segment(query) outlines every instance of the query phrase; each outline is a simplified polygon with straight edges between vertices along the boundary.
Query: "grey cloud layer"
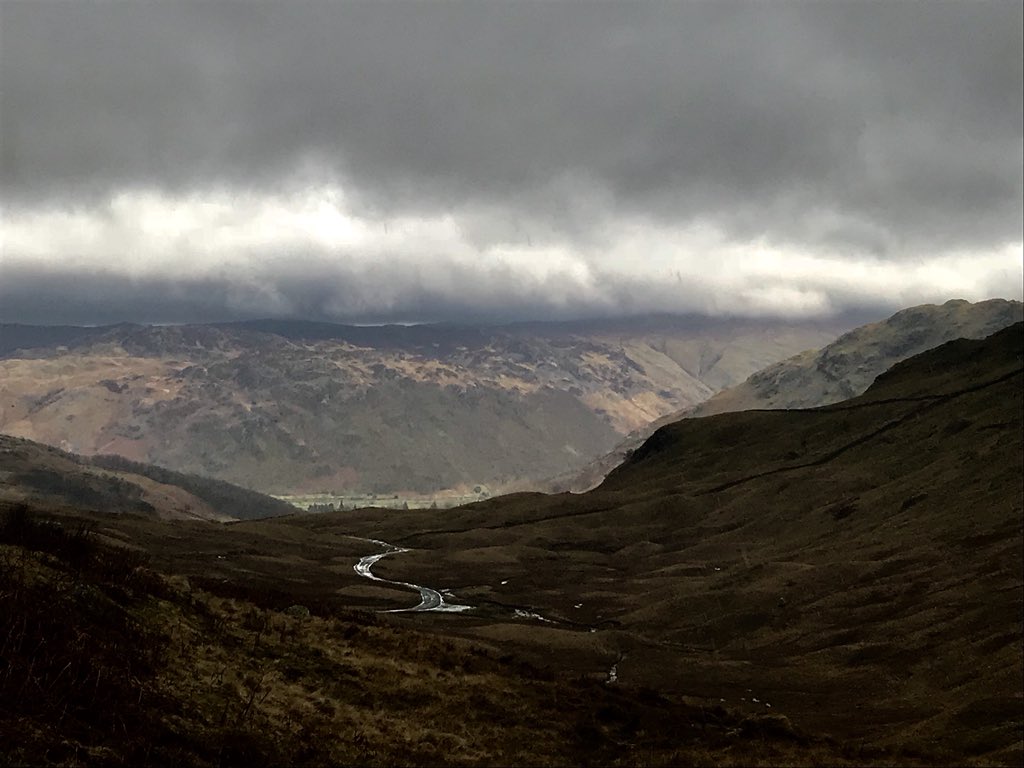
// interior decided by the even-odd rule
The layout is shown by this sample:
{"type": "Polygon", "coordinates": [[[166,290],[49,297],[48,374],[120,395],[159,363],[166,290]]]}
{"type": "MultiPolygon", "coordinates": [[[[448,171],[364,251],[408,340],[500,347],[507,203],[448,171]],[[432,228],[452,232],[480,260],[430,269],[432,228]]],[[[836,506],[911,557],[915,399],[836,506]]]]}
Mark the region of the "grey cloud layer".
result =
{"type": "MultiPolygon", "coordinates": [[[[837,255],[852,264],[913,263],[934,254],[990,253],[1022,240],[1024,137],[1022,129],[1022,7],[1020,2],[638,3],[542,2],[261,2],[61,3],[0,1],[0,180],[6,211],[13,217],[54,207],[101,211],[121,190],[156,189],[170,198],[206,191],[277,195],[330,181],[343,186],[348,202],[366,220],[454,212],[464,239],[484,253],[494,244],[547,242],[592,255],[644,218],[666,229],[711,226],[730,242],[837,255]]],[[[728,277],[709,268],[709,284],[666,285],[642,265],[656,258],[637,251],[635,275],[590,255],[577,256],[596,276],[589,289],[481,263],[472,268],[424,250],[420,272],[384,258],[375,272],[314,254],[311,262],[288,250],[253,257],[253,268],[215,278],[131,273],[124,263],[137,257],[112,246],[108,272],[33,262],[22,253],[0,253],[0,302],[7,317],[74,321],[219,319],[284,314],[354,320],[553,317],[660,308],[733,311],[728,277]]],[[[776,286],[781,294],[822,293],[827,308],[899,302],[899,287],[873,300],[870,291],[818,273],[776,286]]],[[[991,285],[1019,295],[1019,268],[1011,265],[991,285]]]]}
{"type": "Polygon", "coordinates": [[[672,219],[709,218],[742,236],[762,234],[805,242],[838,240],[888,253],[904,241],[975,244],[1021,237],[1021,3],[594,4],[590,3],[230,3],[7,3],[3,4],[1,177],[8,197],[103,191],[126,184],[270,186],[303,163],[319,172],[339,172],[370,206],[431,209],[487,203],[561,221],[572,216],[571,193],[542,196],[548,188],[603,187],[616,210],[642,211],[672,219]],[[808,208],[842,212],[845,222],[817,228],[803,216],[808,208]]]}
{"type": "Polygon", "coordinates": [[[129,277],[114,270],[37,268],[28,264],[11,266],[0,285],[0,320],[50,324],[69,323],[113,324],[126,318],[151,323],[198,322],[277,316],[360,322],[507,321],[529,318],[569,318],[597,314],[634,314],[667,307],[651,304],[650,286],[640,286],[633,296],[628,281],[606,281],[596,293],[568,283],[559,277],[557,286],[524,277],[505,268],[472,267],[441,260],[425,264],[419,269],[383,263],[359,268],[320,255],[293,259],[268,259],[246,274],[233,269],[221,275],[129,277]]]}
{"type": "Polygon", "coordinates": [[[977,300],[999,295],[1021,296],[1004,290],[1010,282],[1021,283],[1021,273],[1001,274],[990,266],[978,284],[963,286],[954,280],[938,286],[914,278],[914,264],[891,263],[872,281],[849,281],[841,264],[808,263],[788,274],[709,271],[701,278],[594,270],[583,279],[567,271],[532,276],[507,264],[470,264],[440,257],[419,262],[385,260],[357,265],[330,254],[308,252],[289,258],[271,254],[244,267],[225,268],[209,273],[126,273],[123,269],[68,264],[59,266],[17,262],[6,265],[0,285],[0,322],[100,325],[130,321],[142,323],[196,323],[271,316],[298,317],[350,323],[509,322],[525,319],[563,319],[644,314],[652,312],[809,317],[846,313],[881,317],[905,306],[962,297],[977,300]]]}
{"type": "MultiPolygon", "coordinates": [[[[116,270],[38,268],[19,264],[7,267],[0,283],[0,322],[51,324],[111,324],[126,321],[153,323],[211,322],[268,317],[293,317],[358,323],[395,322],[504,322],[528,319],[568,319],[604,316],[626,316],[660,312],[696,314],[817,316],[816,307],[784,306],[765,309],[736,294],[724,294],[697,283],[669,282],[600,273],[591,285],[574,284],[561,275],[531,280],[505,268],[470,267],[441,260],[417,270],[384,264],[368,269],[356,269],[332,259],[306,256],[295,261],[271,260],[255,271],[196,276],[130,276],[116,270]]],[[[880,317],[902,306],[892,295],[871,295],[870,291],[845,289],[807,277],[801,290],[830,298],[827,315],[848,312],[880,317]]],[[[919,303],[928,297],[918,297],[911,303],[919,303]]]]}

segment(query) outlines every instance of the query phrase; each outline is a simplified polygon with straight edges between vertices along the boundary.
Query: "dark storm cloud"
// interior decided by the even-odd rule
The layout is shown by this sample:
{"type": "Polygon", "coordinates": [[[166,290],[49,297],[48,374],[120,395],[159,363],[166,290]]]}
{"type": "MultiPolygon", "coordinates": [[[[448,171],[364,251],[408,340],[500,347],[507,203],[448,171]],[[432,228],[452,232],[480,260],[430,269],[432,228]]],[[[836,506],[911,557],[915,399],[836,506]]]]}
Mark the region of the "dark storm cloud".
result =
{"type": "Polygon", "coordinates": [[[270,187],[299,168],[341,175],[367,206],[428,210],[485,203],[571,226],[573,190],[593,185],[607,190],[611,211],[641,211],[670,220],[711,219],[742,237],[766,234],[781,241],[862,240],[864,228],[874,230],[874,250],[891,251],[903,241],[985,244],[1021,237],[1021,3],[628,3],[228,3],[5,3],[3,7],[2,84],[2,174],[7,198],[86,194],[134,184],[179,188],[213,185],[270,187]],[[839,212],[860,224],[814,225],[804,215],[807,207],[839,212]]]}
{"type": "Polygon", "coordinates": [[[506,268],[479,269],[444,261],[423,267],[429,276],[414,267],[385,263],[359,268],[320,256],[305,255],[300,259],[267,259],[259,269],[242,272],[233,270],[211,275],[151,275],[134,278],[113,270],[72,267],[60,268],[17,265],[8,268],[0,287],[0,321],[45,324],[113,324],[128,319],[145,323],[213,322],[261,317],[281,317],[360,322],[512,321],[526,318],[565,319],[595,314],[634,314],[664,308],[652,302],[651,286],[619,280],[605,280],[593,291],[567,284],[559,275],[557,287],[542,280],[528,280],[506,268]]]}
{"type": "Polygon", "coordinates": [[[363,261],[339,259],[336,253],[308,250],[300,254],[265,252],[245,263],[204,270],[177,269],[134,274],[122,268],[97,266],[95,262],[36,263],[29,259],[9,260],[0,281],[0,322],[94,325],[122,322],[169,323],[208,322],[267,317],[281,317],[363,323],[406,322],[493,322],[639,315],[653,312],[745,316],[818,317],[843,313],[880,317],[906,306],[961,297],[977,300],[999,294],[999,286],[1021,281],[1020,269],[1006,271],[997,259],[981,268],[975,281],[955,278],[970,266],[964,262],[940,265],[938,283],[920,279],[917,265],[894,262],[881,266],[870,280],[858,273],[858,266],[831,262],[782,265],[770,270],[709,269],[699,278],[595,268],[582,275],[570,269],[534,273],[507,263],[474,264],[436,254],[431,258],[401,257],[363,261]],[[943,281],[943,269],[954,273],[943,281]]]}
{"type": "Polygon", "coordinates": [[[559,317],[656,310],[811,314],[948,299],[950,289],[972,298],[1021,295],[1022,188],[1022,5],[1018,2],[683,3],[498,2],[259,2],[61,3],[0,1],[0,170],[7,235],[0,257],[0,313],[8,320],[102,322],[129,319],[161,322],[277,315],[364,321],[559,317]],[[324,221],[311,216],[307,201],[337,192],[340,207],[324,221]]]}

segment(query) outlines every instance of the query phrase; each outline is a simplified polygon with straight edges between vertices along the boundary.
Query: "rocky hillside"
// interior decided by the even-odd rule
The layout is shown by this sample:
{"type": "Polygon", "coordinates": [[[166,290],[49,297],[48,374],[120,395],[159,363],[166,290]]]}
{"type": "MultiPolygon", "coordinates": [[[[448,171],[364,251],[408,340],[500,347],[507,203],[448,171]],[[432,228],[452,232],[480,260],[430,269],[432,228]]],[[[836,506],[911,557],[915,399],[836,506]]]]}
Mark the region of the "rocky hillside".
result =
{"type": "Polygon", "coordinates": [[[1020,302],[996,299],[973,304],[962,300],[950,301],[942,305],[923,305],[904,310],[883,321],[856,328],[816,352],[805,352],[760,370],[738,385],[724,390],[694,408],[688,415],[701,416],[724,412],[759,408],[776,409],[813,407],[837,402],[862,394],[879,375],[901,361],[956,338],[981,339],[1024,318],[1024,308],[1020,302]]]}
{"type": "Polygon", "coordinates": [[[75,328],[0,327],[0,432],[33,439],[81,454],[113,454],[271,492],[366,491],[426,491],[506,485],[568,471],[609,450],[623,435],[661,416],[698,403],[760,367],[835,337],[845,323],[808,324],[651,317],[591,324],[532,324],[489,328],[434,326],[360,328],[319,323],[273,321],[207,326],[75,328]]]}
{"type": "Polygon", "coordinates": [[[631,433],[611,451],[589,463],[580,470],[555,477],[540,486],[544,489],[581,491],[595,486],[658,428],[682,418],[753,409],[809,408],[834,403],[863,393],[877,377],[896,363],[957,338],[980,339],[1023,319],[1024,311],[1021,302],[995,299],[976,303],[954,300],[941,305],[921,305],[903,310],[883,321],[857,327],[819,350],[805,351],[756,372],[740,384],[721,390],[706,401],[658,418],[631,433]]]}

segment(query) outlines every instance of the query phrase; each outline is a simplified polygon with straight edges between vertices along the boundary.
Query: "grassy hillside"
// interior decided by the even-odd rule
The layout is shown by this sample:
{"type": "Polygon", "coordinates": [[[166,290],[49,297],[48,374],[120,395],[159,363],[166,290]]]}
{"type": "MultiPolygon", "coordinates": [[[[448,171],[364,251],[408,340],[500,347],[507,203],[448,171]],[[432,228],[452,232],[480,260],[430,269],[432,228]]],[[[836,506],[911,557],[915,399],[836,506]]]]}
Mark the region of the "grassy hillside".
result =
{"type": "MultiPolygon", "coordinates": [[[[521,495],[466,507],[441,522],[418,513],[348,517],[343,525],[415,550],[380,563],[382,575],[452,588],[462,602],[484,606],[519,605],[555,621],[562,630],[562,658],[586,652],[588,642],[563,639],[578,627],[598,627],[605,660],[623,655],[617,669],[622,680],[763,710],[766,702],[806,728],[868,743],[923,748],[1013,762],[1021,758],[1022,540],[1024,521],[1022,494],[1022,326],[1018,324],[984,341],[955,341],[897,366],[859,399],[809,411],[735,413],[684,421],[662,428],[597,490],[581,496],[521,495]]],[[[553,641],[516,628],[508,634],[543,656],[553,641]]],[[[471,630],[490,637],[494,628],[471,630]]]]}
{"type": "Polygon", "coordinates": [[[120,513],[172,519],[206,519],[215,520],[252,519],[292,514],[295,510],[289,504],[221,481],[176,472],[111,456],[86,458],[27,440],[0,435],[0,500],[19,501],[84,511],[101,511],[116,510],[120,513]]]}
{"type": "Polygon", "coordinates": [[[742,765],[931,764],[1017,765],[1024,759],[1022,675],[1024,560],[1024,326],[1018,324],[983,341],[954,341],[896,366],[859,398],[814,410],[741,412],[679,422],[661,429],[599,488],[583,495],[521,493],[445,511],[369,509],[227,524],[33,507],[29,535],[15,512],[2,529],[0,637],[21,638],[7,651],[0,726],[12,759],[124,763],[177,761],[203,763],[742,765]],[[382,547],[361,536],[407,547],[373,565],[377,577],[432,586],[472,609],[464,613],[375,613],[417,604],[413,589],[359,578],[352,565],[382,547]],[[118,687],[107,710],[89,705],[95,682],[80,660],[92,647],[118,687]],[[33,686],[54,696],[21,701],[15,693],[33,686]],[[53,615],[69,616],[70,636],[52,626],[53,615]],[[126,658],[138,673],[119,673],[126,658]],[[131,647],[126,656],[101,649],[131,647]],[[151,706],[128,708],[139,696],[151,706]]]}
{"type": "Polygon", "coordinates": [[[67,530],[45,519],[44,510],[10,507],[0,510],[0,760],[10,764],[93,765],[529,765],[651,765],[848,764],[840,749],[795,732],[785,718],[745,716],[721,707],[700,707],[649,690],[614,687],[580,676],[565,676],[479,645],[392,625],[367,613],[310,611],[305,605],[268,609],[255,591],[245,598],[220,596],[195,587],[188,579],[163,577],[152,571],[146,554],[104,544],[86,528],[67,530]]]}
{"type": "Polygon", "coordinates": [[[249,520],[293,514],[294,510],[291,505],[260,493],[222,481],[197,475],[191,475],[148,464],[131,461],[120,456],[101,455],[90,457],[87,461],[90,466],[144,477],[161,484],[179,487],[200,499],[221,514],[237,520],[249,520]]]}

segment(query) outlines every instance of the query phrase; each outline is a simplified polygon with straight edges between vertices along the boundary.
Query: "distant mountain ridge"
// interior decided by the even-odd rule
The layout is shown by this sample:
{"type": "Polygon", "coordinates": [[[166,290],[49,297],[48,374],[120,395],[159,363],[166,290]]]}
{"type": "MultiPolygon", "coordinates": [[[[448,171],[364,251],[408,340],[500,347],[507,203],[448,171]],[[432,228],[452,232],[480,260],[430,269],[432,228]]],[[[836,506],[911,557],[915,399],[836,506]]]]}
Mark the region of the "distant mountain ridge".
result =
{"type": "Polygon", "coordinates": [[[1024,319],[1024,306],[1021,302],[994,299],[973,304],[963,300],[953,300],[940,305],[923,305],[902,310],[884,321],[859,327],[843,335],[817,352],[800,354],[756,372],[740,384],[720,392],[692,409],[687,415],[695,417],[730,411],[755,409],[808,408],[838,402],[861,394],[884,372],[897,363],[957,338],[981,339],[1024,319]]]}
{"type": "Polygon", "coordinates": [[[555,477],[543,486],[547,491],[585,490],[594,486],[660,427],[682,418],[693,418],[728,412],[757,409],[811,408],[841,401],[861,394],[883,373],[895,364],[957,338],[981,339],[1024,319],[1024,305],[1018,301],[994,299],[975,303],[954,299],[941,305],[922,305],[905,309],[884,320],[855,328],[820,349],[803,352],[753,373],[744,382],[720,391],[704,402],[661,417],[630,434],[610,452],[592,462],[580,472],[555,477]]]}
{"type": "Polygon", "coordinates": [[[808,322],[654,316],[588,323],[526,323],[503,326],[351,326],[284,320],[181,326],[118,325],[103,328],[42,330],[24,326],[0,326],[0,431],[86,454],[107,454],[217,478],[266,492],[361,491],[431,493],[443,489],[515,486],[576,467],[614,446],[621,436],[663,415],[697,403],[769,363],[831,339],[849,327],[844,319],[808,322]]]}

